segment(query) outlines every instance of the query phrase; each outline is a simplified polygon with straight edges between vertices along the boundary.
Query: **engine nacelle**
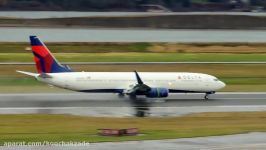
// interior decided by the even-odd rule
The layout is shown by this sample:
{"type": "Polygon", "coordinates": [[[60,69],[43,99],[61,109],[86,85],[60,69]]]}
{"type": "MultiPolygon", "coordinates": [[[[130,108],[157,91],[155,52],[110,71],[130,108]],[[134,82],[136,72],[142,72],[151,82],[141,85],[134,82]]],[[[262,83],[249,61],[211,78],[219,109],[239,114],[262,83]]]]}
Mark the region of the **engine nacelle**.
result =
{"type": "Polygon", "coordinates": [[[146,95],[146,97],[153,98],[159,98],[168,97],[169,91],[168,89],[164,88],[151,88],[151,89],[146,95]]]}

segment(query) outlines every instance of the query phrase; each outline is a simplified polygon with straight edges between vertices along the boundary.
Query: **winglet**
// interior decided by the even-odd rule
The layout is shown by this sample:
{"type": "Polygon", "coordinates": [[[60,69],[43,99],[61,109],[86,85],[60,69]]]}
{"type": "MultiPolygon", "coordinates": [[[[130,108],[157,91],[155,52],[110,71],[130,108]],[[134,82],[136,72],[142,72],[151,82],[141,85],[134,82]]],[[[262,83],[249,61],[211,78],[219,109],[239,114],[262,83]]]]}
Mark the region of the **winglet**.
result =
{"type": "Polygon", "coordinates": [[[135,73],[138,84],[143,84],[143,82],[136,70],[134,71],[135,73]]]}

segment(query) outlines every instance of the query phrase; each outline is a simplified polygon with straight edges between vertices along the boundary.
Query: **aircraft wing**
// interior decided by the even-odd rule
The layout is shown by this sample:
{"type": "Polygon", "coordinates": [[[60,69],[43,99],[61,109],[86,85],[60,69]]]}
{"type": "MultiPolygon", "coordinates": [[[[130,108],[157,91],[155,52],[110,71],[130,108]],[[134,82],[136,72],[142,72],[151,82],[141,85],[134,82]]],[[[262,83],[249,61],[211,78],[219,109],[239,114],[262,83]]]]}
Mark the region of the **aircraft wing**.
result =
{"type": "Polygon", "coordinates": [[[136,94],[138,92],[144,92],[142,93],[149,91],[151,89],[148,85],[144,84],[144,83],[137,72],[138,71],[134,71],[136,76],[137,82],[137,84],[130,89],[129,88],[126,92],[126,94],[130,95],[132,94],[136,94]]]}

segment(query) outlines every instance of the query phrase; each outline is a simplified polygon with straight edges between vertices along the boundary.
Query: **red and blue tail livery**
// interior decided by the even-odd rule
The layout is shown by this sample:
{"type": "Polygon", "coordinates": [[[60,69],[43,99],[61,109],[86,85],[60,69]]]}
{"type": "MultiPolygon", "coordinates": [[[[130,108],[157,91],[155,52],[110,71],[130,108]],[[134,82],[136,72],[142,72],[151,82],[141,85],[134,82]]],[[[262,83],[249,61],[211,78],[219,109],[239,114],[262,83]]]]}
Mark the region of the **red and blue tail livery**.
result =
{"type": "Polygon", "coordinates": [[[59,73],[68,72],[72,72],[70,68],[68,66],[64,66],[59,63],[44,44],[37,36],[30,36],[31,45],[32,47],[32,51],[34,55],[34,61],[35,61],[38,73],[59,73]]]}

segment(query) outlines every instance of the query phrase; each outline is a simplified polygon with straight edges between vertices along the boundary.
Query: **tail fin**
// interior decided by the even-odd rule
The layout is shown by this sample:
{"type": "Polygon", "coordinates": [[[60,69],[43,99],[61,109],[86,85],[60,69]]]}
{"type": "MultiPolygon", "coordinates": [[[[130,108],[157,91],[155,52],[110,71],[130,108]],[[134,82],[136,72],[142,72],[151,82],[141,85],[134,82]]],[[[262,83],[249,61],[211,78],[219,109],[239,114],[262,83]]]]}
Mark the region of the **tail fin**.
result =
{"type": "Polygon", "coordinates": [[[30,36],[31,45],[32,47],[32,51],[34,55],[34,61],[35,61],[38,73],[58,73],[67,72],[71,72],[71,69],[67,66],[62,66],[55,58],[41,40],[36,36],[30,36]]]}

